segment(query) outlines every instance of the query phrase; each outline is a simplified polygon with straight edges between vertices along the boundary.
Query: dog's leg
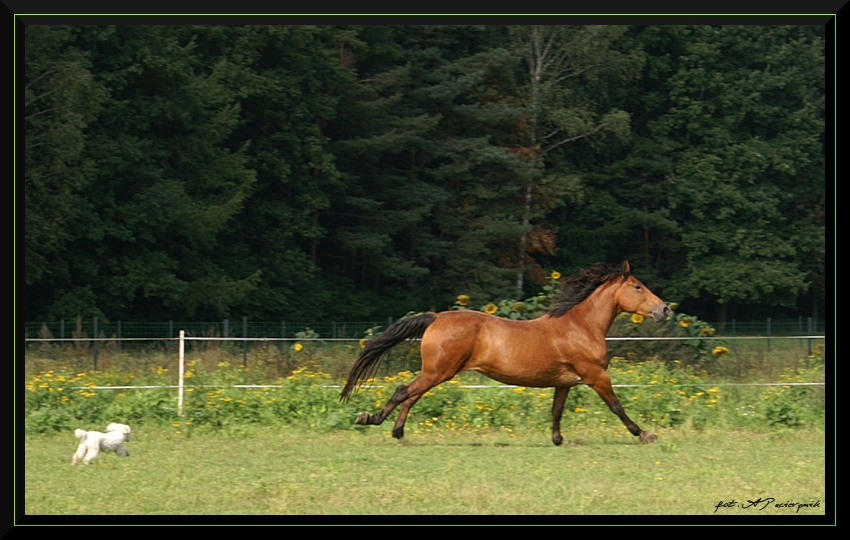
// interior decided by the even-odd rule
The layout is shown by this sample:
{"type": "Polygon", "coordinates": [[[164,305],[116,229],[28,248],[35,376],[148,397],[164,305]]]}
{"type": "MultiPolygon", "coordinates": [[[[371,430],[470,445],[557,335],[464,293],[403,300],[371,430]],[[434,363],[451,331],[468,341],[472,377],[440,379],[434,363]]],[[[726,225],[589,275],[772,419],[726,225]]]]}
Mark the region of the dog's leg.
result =
{"type": "Polygon", "coordinates": [[[99,453],[99,443],[88,447],[85,458],[84,457],[83,463],[87,465],[92,461],[98,457],[99,453]]]}
{"type": "Polygon", "coordinates": [[[90,444],[88,432],[82,429],[77,429],[74,431],[76,438],[80,441],[77,449],[72,459],[72,466],[76,465],[78,462],[84,458],[88,451],[88,448],[90,444]]]}
{"type": "Polygon", "coordinates": [[[74,466],[85,456],[87,449],[86,445],[85,440],[81,440],[81,441],[72,459],[72,466],[74,466]]]}

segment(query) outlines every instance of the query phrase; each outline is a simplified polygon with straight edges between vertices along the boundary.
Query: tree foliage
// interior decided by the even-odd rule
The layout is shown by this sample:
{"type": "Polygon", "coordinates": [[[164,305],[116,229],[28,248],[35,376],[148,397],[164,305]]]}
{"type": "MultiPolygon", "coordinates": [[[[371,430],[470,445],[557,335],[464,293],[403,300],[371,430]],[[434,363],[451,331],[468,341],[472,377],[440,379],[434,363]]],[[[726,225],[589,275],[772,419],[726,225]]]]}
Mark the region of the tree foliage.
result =
{"type": "Polygon", "coordinates": [[[817,314],[824,295],[825,136],[824,29],[819,26],[397,26],[183,26],[52,26],[27,25],[23,92],[26,294],[27,319],[53,319],[95,315],[120,320],[250,318],[259,319],[363,319],[400,315],[410,310],[447,309],[459,293],[484,298],[529,298],[543,289],[552,270],[568,273],[594,262],[628,259],[655,291],[705,319],[732,317],[770,307],[817,314]]]}
{"type": "Polygon", "coordinates": [[[824,75],[823,38],[814,29],[803,27],[700,27],[693,29],[695,39],[685,46],[679,70],[668,80],[670,109],[657,119],[657,128],[677,150],[672,174],[668,177],[667,204],[679,225],[684,257],[680,269],[670,275],[670,291],[682,298],[708,296],[724,306],[731,303],[795,306],[798,297],[808,289],[806,266],[800,264],[800,251],[815,251],[822,261],[823,243],[816,240],[815,223],[800,214],[799,207],[816,208],[823,206],[823,185],[824,75]],[[816,188],[807,194],[800,191],[801,184],[816,188]]]}

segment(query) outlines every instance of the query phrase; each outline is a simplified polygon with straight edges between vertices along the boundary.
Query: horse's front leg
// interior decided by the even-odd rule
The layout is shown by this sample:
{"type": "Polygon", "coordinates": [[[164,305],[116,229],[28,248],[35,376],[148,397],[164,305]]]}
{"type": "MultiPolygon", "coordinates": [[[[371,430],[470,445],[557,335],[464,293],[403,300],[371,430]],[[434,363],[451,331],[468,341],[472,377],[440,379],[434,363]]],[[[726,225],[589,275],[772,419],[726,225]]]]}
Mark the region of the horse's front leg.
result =
{"type": "Polygon", "coordinates": [[[614,394],[611,382],[610,377],[606,371],[601,369],[591,377],[583,377],[583,379],[605,402],[613,413],[618,416],[633,436],[638,436],[642,443],[649,443],[657,441],[657,435],[642,430],[628,417],[618,399],[614,394]]]}
{"type": "Polygon", "coordinates": [[[555,445],[560,446],[563,441],[560,431],[560,424],[566,401],[570,391],[570,387],[556,387],[555,390],[552,408],[553,425],[552,426],[552,440],[555,445]]]}

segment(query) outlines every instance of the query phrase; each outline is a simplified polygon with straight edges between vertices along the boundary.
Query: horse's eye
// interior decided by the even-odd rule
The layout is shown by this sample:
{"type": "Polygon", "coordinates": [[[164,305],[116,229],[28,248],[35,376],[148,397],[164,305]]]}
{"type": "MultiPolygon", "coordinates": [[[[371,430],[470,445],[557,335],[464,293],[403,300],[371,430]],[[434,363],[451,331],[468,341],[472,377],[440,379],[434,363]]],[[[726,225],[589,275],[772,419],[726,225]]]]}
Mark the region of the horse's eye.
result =
{"type": "Polygon", "coordinates": [[[638,291],[642,290],[642,287],[639,285],[635,285],[635,289],[638,291]]]}

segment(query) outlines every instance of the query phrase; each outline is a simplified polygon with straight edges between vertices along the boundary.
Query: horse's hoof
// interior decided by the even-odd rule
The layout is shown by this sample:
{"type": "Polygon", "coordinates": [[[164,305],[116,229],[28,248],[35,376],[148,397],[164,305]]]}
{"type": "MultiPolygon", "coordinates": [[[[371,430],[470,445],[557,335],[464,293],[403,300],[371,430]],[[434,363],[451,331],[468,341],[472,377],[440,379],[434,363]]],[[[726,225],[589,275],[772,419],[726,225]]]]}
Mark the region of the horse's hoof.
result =
{"type": "Polygon", "coordinates": [[[649,432],[643,431],[641,431],[640,435],[640,439],[641,443],[652,443],[657,441],[657,436],[654,434],[649,432]]]}
{"type": "Polygon", "coordinates": [[[557,446],[558,446],[562,445],[563,441],[563,439],[561,435],[556,435],[552,437],[552,442],[557,446]]]}
{"type": "Polygon", "coordinates": [[[368,425],[369,423],[369,416],[371,416],[367,413],[363,413],[355,419],[354,424],[361,425],[368,425]]]}
{"type": "Polygon", "coordinates": [[[396,428],[392,430],[392,436],[397,439],[402,439],[404,436],[404,429],[402,428],[396,428]]]}

